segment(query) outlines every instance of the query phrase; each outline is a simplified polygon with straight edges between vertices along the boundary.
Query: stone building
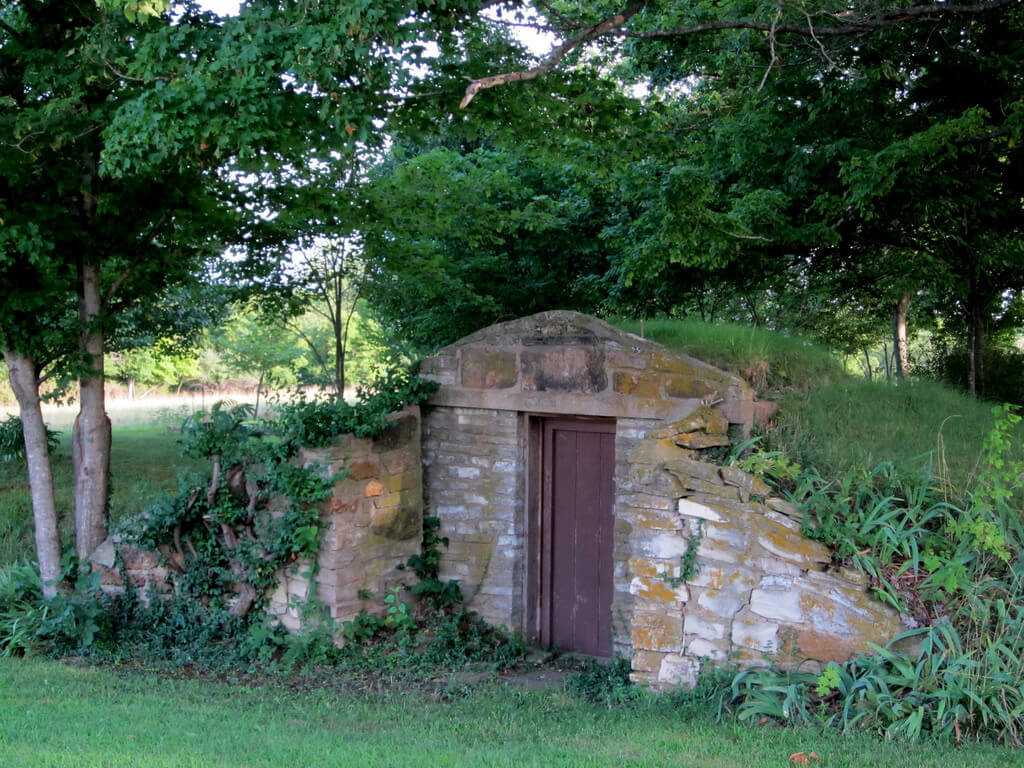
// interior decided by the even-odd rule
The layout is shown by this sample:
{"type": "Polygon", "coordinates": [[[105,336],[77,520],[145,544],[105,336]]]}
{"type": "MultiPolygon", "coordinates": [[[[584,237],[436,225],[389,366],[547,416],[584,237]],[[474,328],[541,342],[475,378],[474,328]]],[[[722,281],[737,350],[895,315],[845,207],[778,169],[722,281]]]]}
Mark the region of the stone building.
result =
{"type": "MultiPolygon", "coordinates": [[[[798,512],[758,478],[709,460],[709,451],[727,452],[731,436],[747,433],[763,408],[742,379],[592,318],[572,312],[548,312],[486,328],[441,350],[422,364],[421,373],[441,385],[428,404],[393,415],[391,428],[374,441],[343,435],[329,448],[303,450],[299,461],[348,470],[321,511],[326,530],[316,565],[303,561],[283,570],[267,608],[287,629],[301,629],[303,601],[315,594],[338,623],[352,619],[362,610],[383,610],[383,597],[406,581],[408,573],[397,568],[420,549],[422,515],[436,515],[449,545],[442,558],[442,578],[458,578],[471,610],[542,645],[604,657],[618,653],[631,658],[634,679],[657,686],[694,683],[704,660],[803,665],[839,660],[891,639],[900,630],[898,614],[870,597],[860,573],[832,567],[828,550],[802,537],[798,512]]],[[[109,540],[91,557],[107,591],[136,588],[141,596],[170,590],[171,552],[143,553],[109,540]]]]}
{"type": "Polygon", "coordinates": [[[423,488],[427,514],[438,516],[449,542],[441,576],[458,579],[471,607],[492,623],[502,624],[541,644],[603,657],[619,652],[632,658],[635,679],[658,684],[693,683],[704,659],[750,662],[773,656],[780,664],[843,659],[873,642],[884,643],[899,631],[897,614],[869,597],[859,573],[831,570],[828,550],[802,538],[796,511],[755,476],[700,460],[702,451],[729,443],[728,434],[747,432],[761,410],[747,384],[735,376],[584,315],[562,311],[544,313],[486,328],[443,349],[423,363],[420,373],[441,385],[422,412],[423,488]]]}

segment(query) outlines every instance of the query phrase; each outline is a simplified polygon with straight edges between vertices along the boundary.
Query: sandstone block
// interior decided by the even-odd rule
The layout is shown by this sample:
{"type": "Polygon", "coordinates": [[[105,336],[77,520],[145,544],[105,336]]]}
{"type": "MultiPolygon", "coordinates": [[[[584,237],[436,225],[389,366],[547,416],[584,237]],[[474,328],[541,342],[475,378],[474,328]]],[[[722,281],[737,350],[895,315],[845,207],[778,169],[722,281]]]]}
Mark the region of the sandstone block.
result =
{"type": "Polygon", "coordinates": [[[750,601],[750,609],[758,615],[776,621],[790,624],[804,622],[805,616],[801,603],[801,594],[795,591],[761,588],[752,590],[750,601]]]}
{"type": "Polygon", "coordinates": [[[646,398],[656,398],[660,396],[660,382],[658,378],[647,376],[637,373],[617,371],[613,374],[613,389],[615,393],[646,398]]]}
{"type": "Polygon", "coordinates": [[[684,498],[680,498],[677,503],[678,513],[683,516],[697,518],[714,522],[725,522],[726,519],[723,514],[705,505],[694,502],[684,498]]]}
{"type": "Polygon", "coordinates": [[[704,658],[716,661],[724,661],[727,657],[726,651],[720,647],[720,645],[708,640],[702,638],[698,638],[691,641],[686,648],[686,655],[698,658],[704,658]]]}
{"type": "Polygon", "coordinates": [[[660,685],[671,686],[679,686],[691,688],[697,684],[702,663],[695,659],[685,657],[678,654],[667,654],[662,660],[658,673],[657,681],[660,685]]]}
{"type": "Polygon", "coordinates": [[[524,392],[560,391],[593,394],[604,391],[608,384],[605,368],[605,356],[602,348],[560,346],[551,348],[524,349],[521,353],[522,377],[521,387],[524,392]]]}
{"type": "Polygon", "coordinates": [[[700,617],[694,612],[687,612],[684,618],[684,635],[692,635],[704,640],[713,641],[718,641],[723,640],[726,636],[726,623],[711,621],[700,617]]]}
{"type": "Polygon", "coordinates": [[[732,625],[731,638],[734,645],[744,647],[763,652],[770,653],[778,648],[779,638],[779,625],[771,622],[758,622],[735,620],[732,625]]]}
{"type": "Polygon", "coordinates": [[[698,605],[717,617],[725,619],[730,619],[743,608],[743,602],[738,595],[732,592],[721,590],[705,590],[699,596],[697,600],[698,605]]]}
{"type": "Polygon", "coordinates": [[[518,367],[515,350],[486,346],[464,347],[461,356],[461,386],[472,388],[503,389],[515,386],[518,380],[518,367]]]}

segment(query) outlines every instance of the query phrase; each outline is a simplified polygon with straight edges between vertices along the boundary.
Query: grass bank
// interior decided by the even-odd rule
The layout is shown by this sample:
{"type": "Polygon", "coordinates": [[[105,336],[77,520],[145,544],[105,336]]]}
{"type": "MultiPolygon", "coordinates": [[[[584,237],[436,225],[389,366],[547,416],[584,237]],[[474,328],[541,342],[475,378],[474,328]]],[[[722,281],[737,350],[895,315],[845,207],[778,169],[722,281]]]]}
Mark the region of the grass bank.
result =
{"type": "Polygon", "coordinates": [[[639,335],[745,378],[763,399],[774,399],[789,391],[805,391],[845,378],[843,366],[827,348],[804,338],[786,335],[762,328],[729,324],[708,324],[692,320],[652,319],[641,323],[635,320],[616,319],[610,322],[626,331],[639,335]]]}
{"type": "MultiPolygon", "coordinates": [[[[643,336],[745,378],[763,399],[780,400],[783,408],[767,439],[767,447],[781,451],[804,466],[814,466],[825,476],[839,475],[852,468],[868,469],[883,461],[893,462],[902,472],[915,474],[930,464],[934,478],[955,494],[966,492],[975,476],[983,440],[993,426],[992,404],[972,398],[943,384],[918,378],[896,384],[882,380],[870,381],[847,374],[837,356],[825,347],[808,340],[763,329],[736,325],[708,325],[693,320],[648,320],[643,326],[643,336]]],[[[1016,444],[1010,451],[1010,457],[1024,456],[1024,427],[1017,430],[1016,444]]],[[[639,321],[617,320],[613,323],[630,332],[641,333],[639,321]]]]}
{"type": "MultiPolygon", "coordinates": [[[[942,384],[925,380],[914,380],[895,385],[848,377],[807,392],[791,393],[785,398],[777,429],[771,434],[770,444],[804,465],[817,467],[823,474],[838,474],[855,467],[870,468],[882,461],[891,461],[905,473],[914,473],[930,465],[933,477],[954,495],[961,495],[969,488],[977,473],[983,440],[994,425],[993,404],[968,397],[942,384]]],[[[1018,425],[1015,443],[1009,448],[1008,458],[1024,458],[1024,428],[1018,425]]]]}
{"type": "Polygon", "coordinates": [[[27,768],[48,766],[156,768],[194,766],[255,767],[280,765],[397,767],[420,766],[621,766],[709,768],[764,768],[791,765],[790,756],[799,752],[818,754],[812,764],[833,768],[881,765],[890,768],[959,768],[1019,766],[1020,753],[986,743],[955,747],[949,743],[894,744],[860,734],[845,737],[815,730],[715,724],[703,719],[684,719],[668,700],[645,699],[628,708],[611,709],[571,699],[560,691],[524,691],[497,684],[454,689],[446,699],[417,692],[360,695],[320,689],[295,691],[278,684],[251,687],[205,681],[169,679],[33,660],[0,659],[0,763],[27,768]]]}

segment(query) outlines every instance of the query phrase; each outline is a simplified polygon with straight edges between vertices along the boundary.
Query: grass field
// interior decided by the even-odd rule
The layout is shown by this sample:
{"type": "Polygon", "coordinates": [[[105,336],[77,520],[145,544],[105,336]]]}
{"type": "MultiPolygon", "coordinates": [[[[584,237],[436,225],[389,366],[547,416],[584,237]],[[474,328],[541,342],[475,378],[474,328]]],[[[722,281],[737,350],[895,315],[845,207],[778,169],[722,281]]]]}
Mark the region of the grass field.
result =
{"type": "Polygon", "coordinates": [[[633,706],[611,710],[569,698],[562,691],[523,691],[495,683],[458,691],[448,701],[418,691],[363,695],[319,689],[296,692],[274,683],[255,687],[69,667],[52,661],[0,659],[0,765],[24,768],[147,768],[297,766],[323,767],[528,766],[618,766],[692,768],[762,768],[792,766],[790,756],[799,752],[819,755],[810,764],[831,768],[997,768],[1022,765],[1020,753],[991,744],[957,746],[945,743],[897,744],[860,734],[843,737],[835,733],[684,719],[668,699],[644,699],[633,706]]]}
{"type": "MultiPolygon", "coordinates": [[[[110,509],[112,522],[139,512],[158,494],[175,489],[178,468],[199,467],[203,463],[180,457],[178,453],[178,435],[161,422],[144,426],[115,426],[112,444],[112,491],[110,509]]],[[[27,477],[24,462],[0,462],[0,564],[35,558],[32,516],[27,477]]],[[[60,446],[52,458],[58,509],[64,546],[71,546],[74,530],[72,509],[73,497],[69,428],[62,432],[60,446]]]]}

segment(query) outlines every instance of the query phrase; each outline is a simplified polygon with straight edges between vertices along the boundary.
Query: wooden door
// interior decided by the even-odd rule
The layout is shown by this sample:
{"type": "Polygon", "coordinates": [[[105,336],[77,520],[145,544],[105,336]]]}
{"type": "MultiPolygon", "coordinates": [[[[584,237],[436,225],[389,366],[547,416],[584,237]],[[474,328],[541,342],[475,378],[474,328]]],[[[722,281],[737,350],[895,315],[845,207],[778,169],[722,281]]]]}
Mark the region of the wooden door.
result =
{"type": "Polygon", "coordinates": [[[543,644],[557,649],[607,657],[612,653],[611,628],[613,581],[614,422],[561,419],[548,419],[544,421],[542,451],[543,479],[540,530],[540,586],[539,593],[540,639],[543,644]]]}

